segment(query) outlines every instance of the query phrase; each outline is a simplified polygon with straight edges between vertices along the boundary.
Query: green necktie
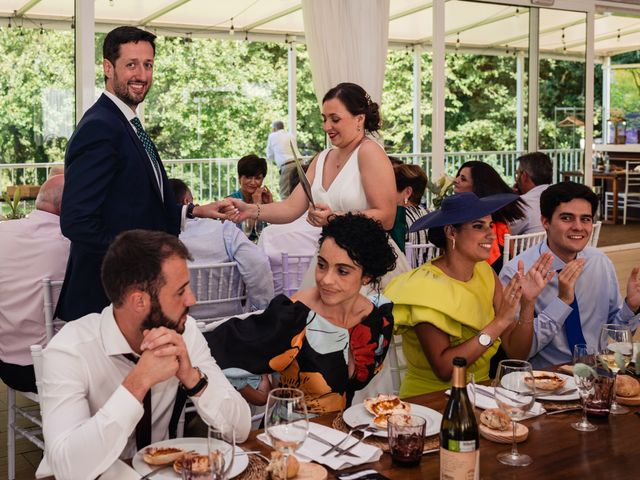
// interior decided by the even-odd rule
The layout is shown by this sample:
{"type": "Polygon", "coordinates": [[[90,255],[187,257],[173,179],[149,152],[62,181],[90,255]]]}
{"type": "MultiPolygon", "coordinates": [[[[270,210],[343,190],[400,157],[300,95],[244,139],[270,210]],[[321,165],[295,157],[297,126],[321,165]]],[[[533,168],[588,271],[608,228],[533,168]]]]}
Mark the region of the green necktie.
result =
{"type": "Polygon", "coordinates": [[[151,162],[156,174],[159,187],[162,191],[162,178],[161,171],[158,159],[156,155],[153,143],[147,133],[144,129],[138,117],[134,117],[131,122],[136,129],[138,135],[143,145],[151,160],[151,162]]]}

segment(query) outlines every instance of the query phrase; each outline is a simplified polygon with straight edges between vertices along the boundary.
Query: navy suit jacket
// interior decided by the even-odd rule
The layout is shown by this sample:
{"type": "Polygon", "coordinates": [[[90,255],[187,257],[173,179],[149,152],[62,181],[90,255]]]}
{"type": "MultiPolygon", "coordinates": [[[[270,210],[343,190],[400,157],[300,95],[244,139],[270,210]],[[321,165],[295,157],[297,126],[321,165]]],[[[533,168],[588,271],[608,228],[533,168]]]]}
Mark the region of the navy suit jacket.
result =
{"type": "Polygon", "coordinates": [[[102,261],[110,244],[119,233],[133,229],[159,230],[177,235],[180,230],[181,210],[168,184],[167,176],[161,164],[163,183],[163,199],[147,153],[131,125],[113,101],[103,94],[82,118],[70,140],[65,155],[65,180],[60,219],[62,233],[72,242],[64,281],[55,315],[66,322],[90,313],[99,312],[110,303],[103,290],[100,273],[102,261]]]}

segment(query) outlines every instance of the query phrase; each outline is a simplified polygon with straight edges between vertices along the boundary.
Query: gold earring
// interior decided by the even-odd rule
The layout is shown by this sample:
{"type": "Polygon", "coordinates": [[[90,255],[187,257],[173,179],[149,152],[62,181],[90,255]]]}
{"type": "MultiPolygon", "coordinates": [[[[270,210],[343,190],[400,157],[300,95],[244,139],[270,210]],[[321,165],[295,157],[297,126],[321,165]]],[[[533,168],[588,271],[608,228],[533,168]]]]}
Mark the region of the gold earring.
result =
{"type": "Polygon", "coordinates": [[[406,205],[408,204],[408,198],[404,198],[403,202],[405,206],[406,205]]]}
{"type": "Polygon", "coordinates": [[[359,132],[361,131],[361,127],[359,125],[357,128],[358,133],[359,132]]]}
{"type": "Polygon", "coordinates": [[[452,249],[455,250],[456,243],[455,238],[454,236],[452,239],[452,249]]]}

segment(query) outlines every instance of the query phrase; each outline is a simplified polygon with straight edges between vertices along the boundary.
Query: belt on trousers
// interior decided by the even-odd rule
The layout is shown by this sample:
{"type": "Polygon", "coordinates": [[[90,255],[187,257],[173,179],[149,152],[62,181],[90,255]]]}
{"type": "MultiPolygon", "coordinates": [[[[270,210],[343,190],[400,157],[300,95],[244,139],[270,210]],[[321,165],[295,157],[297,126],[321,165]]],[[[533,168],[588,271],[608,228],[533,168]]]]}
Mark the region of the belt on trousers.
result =
{"type": "Polygon", "coordinates": [[[282,171],[283,168],[288,165],[293,164],[296,162],[293,160],[290,161],[288,161],[279,166],[279,170],[282,171]]]}

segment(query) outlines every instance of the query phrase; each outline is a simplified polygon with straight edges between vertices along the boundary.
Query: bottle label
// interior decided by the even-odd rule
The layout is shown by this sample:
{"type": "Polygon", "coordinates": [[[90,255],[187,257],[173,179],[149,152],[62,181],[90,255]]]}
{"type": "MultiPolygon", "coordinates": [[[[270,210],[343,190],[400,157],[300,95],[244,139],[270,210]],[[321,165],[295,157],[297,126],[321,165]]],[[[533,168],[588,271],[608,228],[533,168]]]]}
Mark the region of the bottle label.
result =
{"type": "Polygon", "coordinates": [[[459,441],[450,439],[448,442],[446,449],[452,452],[473,452],[477,450],[476,440],[459,441]]]}
{"type": "MultiPolygon", "coordinates": [[[[441,447],[440,450],[440,480],[479,480],[479,450],[462,452],[454,452],[441,447]]],[[[460,443],[470,443],[468,442],[457,442],[460,443]]]]}

